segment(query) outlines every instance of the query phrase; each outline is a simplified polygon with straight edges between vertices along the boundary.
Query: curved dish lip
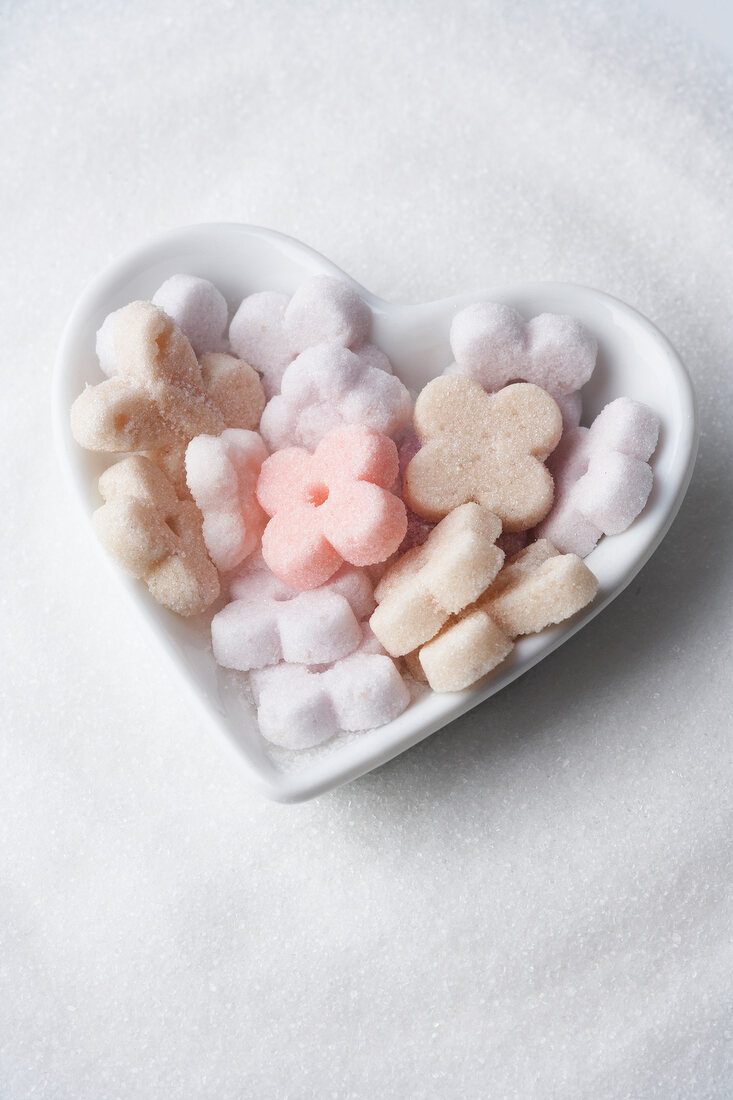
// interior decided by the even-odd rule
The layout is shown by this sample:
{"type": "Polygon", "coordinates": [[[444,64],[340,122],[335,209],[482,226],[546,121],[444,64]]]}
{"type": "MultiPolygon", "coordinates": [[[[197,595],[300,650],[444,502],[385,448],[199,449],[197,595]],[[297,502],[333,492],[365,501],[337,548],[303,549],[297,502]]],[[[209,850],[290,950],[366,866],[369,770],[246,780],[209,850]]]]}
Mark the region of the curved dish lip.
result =
{"type": "Polygon", "coordinates": [[[155,625],[155,609],[144,587],[127,579],[93,539],[117,582],[124,586],[168,665],[186,689],[205,725],[219,733],[252,785],[265,797],[286,803],[310,799],[381,765],[501,690],[569,638],[606,607],[635,577],[661,543],[681,506],[693,472],[699,436],[698,408],[692,383],[683,362],[666,337],[647,318],[616,297],[579,284],[552,282],[529,282],[465,292],[428,303],[394,303],[378,297],[313,248],[278,231],[243,223],[197,223],[166,231],[149,238],[110,263],[90,281],[76,301],[64,328],[54,366],[52,403],[55,443],[68,485],[91,531],[93,485],[83,467],[90,454],[75,444],[69,428],[70,389],[74,343],[100,304],[114,298],[115,291],[155,264],[170,246],[185,244],[193,249],[203,241],[220,248],[231,234],[262,243],[306,274],[317,272],[334,275],[348,282],[373,309],[377,342],[381,344],[380,331],[396,320],[411,319],[418,327],[422,319],[440,317],[447,323],[457,309],[476,300],[497,300],[516,304],[524,299],[563,300],[578,296],[608,309],[635,326],[665,357],[680,409],[673,459],[674,491],[659,514],[654,507],[650,535],[641,541],[622,577],[607,592],[602,589],[588,611],[536,638],[522,639],[527,656],[513,662],[502,675],[454,696],[432,696],[434,716],[418,725],[400,720],[365,734],[299,770],[283,771],[269,761],[259,768],[236,744],[222,712],[218,713],[187,673],[174,640],[155,625]]]}

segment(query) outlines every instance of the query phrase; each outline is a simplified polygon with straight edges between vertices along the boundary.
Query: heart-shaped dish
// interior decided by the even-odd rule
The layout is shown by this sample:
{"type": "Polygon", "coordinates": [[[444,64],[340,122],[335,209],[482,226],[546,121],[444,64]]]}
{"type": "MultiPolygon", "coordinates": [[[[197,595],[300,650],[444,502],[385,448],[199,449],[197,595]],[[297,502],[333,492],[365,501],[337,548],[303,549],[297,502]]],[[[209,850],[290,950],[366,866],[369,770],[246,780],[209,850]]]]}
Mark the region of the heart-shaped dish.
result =
{"type": "Polygon", "coordinates": [[[584,423],[589,423],[605,404],[622,394],[649,404],[661,417],[660,441],[652,460],[655,487],[644,511],[624,534],[603,538],[586,561],[599,580],[599,593],[590,607],[566,623],[519,641],[509,659],[477,686],[458,694],[421,693],[400,717],[376,731],[342,736],[316,749],[296,754],[270,749],[258,733],[254,708],[237,675],[217,667],[211,653],[208,616],[184,620],[158,606],[142,585],[124,576],[110,560],[110,566],[206,723],[221,733],[256,790],[278,801],[302,801],[355,778],[394,757],[503,688],[577,632],[625,588],[661,542],[682,502],[694,465],[699,432],[693,388],[681,360],[666,339],[648,320],[620,301],[592,289],[567,284],[539,283],[488,289],[422,305],[393,304],[375,297],[319,254],[295,240],[269,230],[238,224],[207,224],[177,229],[143,245],[102,272],[79,298],[63,334],[54,375],[54,417],[59,455],[87,522],[100,502],[95,481],[110,460],[106,456],[85,451],[74,442],[69,429],[69,408],[85,384],[102,380],[95,353],[95,334],[107,314],[133,300],[150,298],[161,283],[176,272],[190,273],[213,281],[235,309],[245,295],[265,289],[291,294],[307,276],[318,272],[335,275],[350,282],[373,310],[373,341],[388,354],[398,375],[416,392],[450,363],[449,328],[455,311],[474,301],[489,300],[510,304],[528,318],[543,312],[571,314],[596,335],[599,345],[598,366],[583,393],[584,423]]]}

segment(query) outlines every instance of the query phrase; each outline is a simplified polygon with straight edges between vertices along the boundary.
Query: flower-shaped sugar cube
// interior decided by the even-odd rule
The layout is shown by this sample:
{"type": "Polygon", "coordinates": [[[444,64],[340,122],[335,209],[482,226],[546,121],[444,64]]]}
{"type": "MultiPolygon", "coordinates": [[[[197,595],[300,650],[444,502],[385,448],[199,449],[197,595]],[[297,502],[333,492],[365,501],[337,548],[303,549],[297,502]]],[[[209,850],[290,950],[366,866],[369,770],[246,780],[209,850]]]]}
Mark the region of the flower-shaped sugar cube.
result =
{"type": "Polygon", "coordinates": [[[453,320],[449,337],[456,363],[448,371],[476,379],[489,392],[495,392],[513,382],[522,381],[534,384],[547,391],[557,401],[562,413],[564,430],[572,428],[580,422],[581,408],[580,389],[589,379],[594,369],[597,353],[597,341],[575,318],[557,314],[542,314],[526,322],[518,311],[503,304],[488,302],[474,304],[460,311],[453,320]]]}
{"type": "Polygon", "coordinates": [[[520,531],[532,527],[548,513],[553,499],[553,481],[543,462],[560,440],[562,425],[559,407],[545,391],[534,385],[523,383],[511,385],[494,394],[487,394],[476,380],[455,375],[435,378],[419,394],[415,405],[414,424],[422,445],[408,464],[403,483],[404,502],[421,517],[437,521],[462,504],[473,500],[500,517],[505,531],[520,531]]]}
{"type": "Polygon", "coordinates": [[[221,666],[246,671],[283,662],[299,664],[324,664],[348,655],[362,642],[360,622],[374,610],[373,586],[364,570],[348,565],[342,566],[325,584],[314,590],[299,592],[286,585],[269,570],[259,554],[253,554],[240,573],[231,580],[229,587],[231,602],[214,616],[212,623],[212,645],[215,658],[221,666]]]}
{"type": "Polygon", "coordinates": [[[389,368],[386,357],[366,341],[371,323],[371,310],[348,283],[332,276],[314,275],[302,283],[291,298],[284,294],[268,291],[252,294],[243,300],[230,325],[229,338],[233,351],[260,372],[267,397],[279,393],[283,374],[290,363],[303,351],[318,344],[326,343],[359,350],[367,355],[373,364],[389,368]]]}
{"type": "Polygon", "coordinates": [[[198,435],[188,444],[185,460],[187,485],[203,517],[203,536],[211,558],[219,570],[227,571],[235,568],[258,547],[267,519],[255,495],[256,484],[262,464],[268,458],[265,445],[257,432],[240,429],[227,429],[220,436],[198,435]]]}
{"type": "Polygon", "coordinates": [[[260,431],[271,450],[293,445],[314,448],[330,430],[342,424],[361,424],[392,437],[408,425],[413,405],[408,390],[397,377],[374,365],[365,357],[334,344],[321,344],[303,352],[288,366],[283,375],[280,394],[271,398],[262,415],[260,431]]]}
{"type": "Polygon", "coordinates": [[[333,430],[324,437],[313,454],[302,448],[286,448],[270,456],[262,466],[256,492],[263,509],[271,516],[262,538],[262,555],[274,574],[295,589],[304,590],[321,586],[345,561],[355,565],[368,565],[386,560],[398,548],[407,530],[405,504],[389,490],[398,473],[397,449],[392,440],[371,429],[358,425],[347,425],[333,430]]]}
{"type": "Polygon", "coordinates": [[[644,508],[652,488],[653,476],[648,460],[656,448],[659,430],[659,418],[648,406],[623,396],[606,405],[589,429],[579,427],[566,434],[547,463],[555,480],[555,500],[552,510],[537,528],[537,537],[549,539],[562,553],[574,553],[583,558],[589,554],[603,534],[612,535],[624,531],[644,508]]]}
{"type": "Polygon", "coordinates": [[[387,655],[366,626],[361,644],[349,655],[329,664],[312,667],[284,662],[251,672],[250,681],[258,710],[258,722],[262,735],[273,744],[292,750],[301,750],[323,743],[340,731],[359,731],[379,727],[395,719],[409,704],[410,692],[392,659],[387,655]]]}
{"type": "Polygon", "coordinates": [[[225,335],[228,317],[227,301],[217,288],[208,280],[187,274],[176,274],[167,279],[154,294],[152,300],[153,304],[173,319],[188,338],[197,356],[207,352],[222,352],[228,347],[225,335]]]}

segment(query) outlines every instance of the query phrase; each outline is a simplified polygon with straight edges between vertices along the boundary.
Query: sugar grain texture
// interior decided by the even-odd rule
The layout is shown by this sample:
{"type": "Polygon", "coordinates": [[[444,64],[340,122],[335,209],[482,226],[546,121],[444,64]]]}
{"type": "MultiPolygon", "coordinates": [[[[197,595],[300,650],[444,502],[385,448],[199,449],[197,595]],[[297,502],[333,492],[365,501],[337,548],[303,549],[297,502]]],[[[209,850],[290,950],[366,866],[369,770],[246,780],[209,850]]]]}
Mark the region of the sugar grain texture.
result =
{"type": "Polygon", "coordinates": [[[733,82],[723,60],[625,2],[363,3],[87,2],[0,5],[1,215],[3,618],[0,694],[0,1092],[5,1100],[310,1098],[720,1100],[731,1095],[731,850],[730,548],[733,255],[733,82]],[[628,590],[597,620],[508,690],[373,775],[302,807],[277,807],[248,794],[149,649],[69,501],[53,456],[49,420],[50,371],[59,335],[77,292],[115,254],[169,225],[227,219],[271,226],[310,243],[381,296],[416,301],[522,280],[560,279],[599,287],[637,306],[666,332],[688,362],[700,400],[704,434],[689,497],[662,547],[628,590]]]}

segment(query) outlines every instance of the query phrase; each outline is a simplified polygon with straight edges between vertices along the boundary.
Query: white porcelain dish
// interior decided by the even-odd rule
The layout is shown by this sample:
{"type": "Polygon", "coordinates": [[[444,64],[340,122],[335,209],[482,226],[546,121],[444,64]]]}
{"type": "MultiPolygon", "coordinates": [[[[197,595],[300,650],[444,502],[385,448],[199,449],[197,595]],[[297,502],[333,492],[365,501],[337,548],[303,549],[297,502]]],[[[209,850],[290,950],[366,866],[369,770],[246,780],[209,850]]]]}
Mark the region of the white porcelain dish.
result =
{"type": "Polygon", "coordinates": [[[106,314],[132,300],[149,298],[166,278],[179,271],[211,279],[235,308],[244,295],[266,288],[291,294],[310,273],[330,273],[349,281],[370,305],[374,315],[373,340],[386,352],[405,383],[416,391],[452,361],[448,340],[451,317],[462,306],[481,299],[510,303],[528,318],[545,311],[574,315],[598,337],[600,351],[597,369],[583,393],[585,424],[609,401],[624,394],[649,404],[661,416],[662,430],[653,462],[655,484],[645,511],[624,534],[603,539],[586,561],[601,582],[598,596],[589,609],[565,624],[519,642],[509,660],[476,687],[459,694],[424,694],[395,721],[377,730],[335,740],[326,747],[300,755],[293,765],[273,755],[259,734],[254,713],[235,676],[216,667],[209,645],[208,617],[185,621],[157,606],[143,586],[125,577],[110,560],[111,582],[124,585],[144,627],[153,634],[169,666],[190,697],[205,725],[221,735],[254,788],[267,797],[286,802],[308,799],[375,768],[486,700],[541,660],[603,610],[632,580],[662,540],[682,502],[694,465],[699,432],[693,388],[681,360],[664,336],[647,320],[624,303],[595,290],[567,284],[532,283],[474,291],[444,300],[418,305],[393,304],[377,298],[319,254],[295,240],[269,230],[238,224],[207,224],[177,229],[146,243],[102,272],[79,298],[63,333],[54,376],[54,419],[59,454],[74,495],[87,522],[100,502],[95,481],[110,459],[82,450],[72,439],[69,427],[69,406],[85,384],[102,380],[95,356],[95,334],[106,314]]]}

